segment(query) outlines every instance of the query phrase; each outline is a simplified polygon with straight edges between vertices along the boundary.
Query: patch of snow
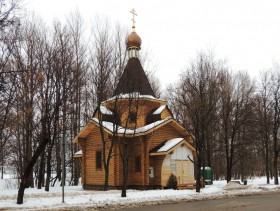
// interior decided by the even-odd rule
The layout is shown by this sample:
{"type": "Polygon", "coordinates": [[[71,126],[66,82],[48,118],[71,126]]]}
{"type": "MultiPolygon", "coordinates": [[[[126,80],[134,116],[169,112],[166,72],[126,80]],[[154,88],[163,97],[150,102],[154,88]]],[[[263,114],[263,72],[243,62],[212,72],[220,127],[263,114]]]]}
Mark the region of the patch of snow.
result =
{"type": "Polygon", "coordinates": [[[152,113],[155,115],[157,115],[162,113],[162,112],[166,107],[166,105],[163,105],[161,106],[156,110],[152,113]]]}
{"type": "MultiPolygon", "coordinates": [[[[211,168],[209,167],[204,167],[205,170],[211,170],[211,168]]],[[[201,167],[201,170],[203,170],[203,167],[201,167]]]]}
{"type": "Polygon", "coordinates": [[[16,205],[17,189],[0,189],[0,207],[5,210],[31,209],[36,210],[41,210],[45,209],[50,210],[69,210],[67,209],[76,210],[88,210],[87,207],[91,210],[100,209],[104,210],[115,209],[121,209],[125,207],[135,207],[139,206],[160,204],[174,202],[172,203],[180,202],[193,201],[220,198],[225,198],[243,195],[250,195],[253,193],[264,193],[280,191],[280,186],[278,185],[265,184],[265,179],[259,179],[256,178],[247,180],[250,185],[246,186],[246,189],[240,189],[241,184],[227,184],[225,180],[219,181],[213,181],[213,185],[206,185],[206,187],[202,189],[200,193],[196,193],[195,190],[150,190],[146,191],[134,190],[127,190],[127,197],[123,198],[120,190],[102,191],[84,191],[81,186],[65,186],[65,203],[62,203],[61,192],[61,187],[50,187],[50,192],[45,192],[44,189],[29,188],[25,190],[24,203],[21,205],[16,205]],[[232,189],[225,189],[231,185],[232,189]],[[260,182],[264,180],[264,184],[260,182]]]}
{"type": "Polygon", "coordinates": [[[142,127],[137,128],[136,131],[138,133],[145,132],[165,122],[169,120],[170,119],[172,118],[170,117],[168,117],[162,120],[157,121],[142,127]]]}
{"type": "MultiPolygon", "coordinates": [[[[9,178],[9,179],[0,179],[0,190],[15,189],[19,188],[18,187],[18,181],[17,179],[13,179],[9,178]]],[[[7,178],[9,177],[6,175],[4,175],[4,178],[6,177],[7,178]]]]}
{"type": "Polygon", "coordinates": [[[75,155],[82,155],[82,150],[80,150],[76,152],[75,155]]]}
{"type": "MultiPolygon", "coordinates": [[[[120,134],[124,134],[122,133],[129,134],[136,134],[146,132],[151,129],[171,119],[171,117],[167,117],[167,118],[152,123],[135,129],[136,130],[130,129],[126,129],[120,126],[117,126],[115,125],[111,122],[103,121],[102,123],[103,127],[107,129],[111,132],[114,132],[117,128],[117,133],[120,134]]],[[[99,120],[96,118],[92,118],[92,120],[99,124],[99,120]]]]}
{"type": "Polygon", "coordinates": [[[248,189],[249,187],[249,186],[238,183],[238,182],[231,181],[229,182],[225,185],[223,189],[226,190],[231,190],[244,189],[248,189]]]}
{"type": "Polygon", "coordinates": [[[201,189],[201,192],[205,194],[210,194],[217,193],[221,191],[221,188],[216,186],[210,185],[212,186],[207,186],[203,189],[201,189]]]}
{"type": "Polygon", "coordinates": [[[100,106],[100,110],[102,114],[109,115],[113,115],[113,114],[109,109],[104,106],[100,106]]]}
{"type": "Polygon", "coordinates": [[[173,147],[177,145],[179,143],[185,139],[183,138],[173,138],[175,139],[171,139],[167,141],[164,145],[165,146],[163,146],[156,152],[165,152],[169,150],[173,147]]]}

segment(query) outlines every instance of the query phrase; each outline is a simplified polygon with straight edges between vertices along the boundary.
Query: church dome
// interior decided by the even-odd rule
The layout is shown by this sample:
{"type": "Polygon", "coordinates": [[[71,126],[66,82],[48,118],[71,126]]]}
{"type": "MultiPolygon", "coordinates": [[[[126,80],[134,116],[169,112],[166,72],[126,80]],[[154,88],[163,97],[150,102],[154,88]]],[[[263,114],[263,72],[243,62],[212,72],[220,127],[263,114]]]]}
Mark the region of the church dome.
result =
{"type": "Polygon", "coordinates": [[[140,49],[142,41],[140,37],[136,32],[134,26],[133,29],[131,33],[130,33],[126,39],[126,45],[127,49],[135,48],[140,49]]]}

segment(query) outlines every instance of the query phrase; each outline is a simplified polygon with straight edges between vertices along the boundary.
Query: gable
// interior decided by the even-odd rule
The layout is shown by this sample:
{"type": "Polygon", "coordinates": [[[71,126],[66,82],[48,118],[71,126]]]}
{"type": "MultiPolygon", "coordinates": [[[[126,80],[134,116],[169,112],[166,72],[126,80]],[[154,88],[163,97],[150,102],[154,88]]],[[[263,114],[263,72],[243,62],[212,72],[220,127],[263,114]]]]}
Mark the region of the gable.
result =
{"type": "Polygon", "coordinates": [[[175,150],[171,153],[171,159],[174,160],[194,160],[193,157],[193,152],[190,148],[190,147],[183,143],[179,146],[173,149],[175,150]]]}
{"type": "Polygon", "coordinates": [[[172,127],[171,123],[165,125],[160,128],[159,128],[153,133],[151,138],[150,139],[150,146],[149,150],[151,150],[156,147],[165,142],[168,140],[179,137],[185,137],[175,129],[172,127]]]}
{"type": "Polygon", "coordinates": [[[162,143],[155,147],[154,149],[150,150],[150,154],[151,156],[162,155],[172,154],[171,156],[171,160],[172,159],[180,160],[187,159],[187,155],[191,157],[191,159],[193,159],[193,155],[194,149],[184,138],[173,138],[162,143]]]}
{"type": "MultiPolygon", "coordinates": [[[[74,143],[78,143],[78,139],[84,139],[88,137],[89,135],[96,136],[100,137],[100,132],[99,127],[96,123],[95,125],[92,121],[89,121],[85,127],[83,127],[83,128],[78,134],[72,142],[74,143]]],[[[105,133],[109,133],[105,130],[104,131],[105,133]]]]}

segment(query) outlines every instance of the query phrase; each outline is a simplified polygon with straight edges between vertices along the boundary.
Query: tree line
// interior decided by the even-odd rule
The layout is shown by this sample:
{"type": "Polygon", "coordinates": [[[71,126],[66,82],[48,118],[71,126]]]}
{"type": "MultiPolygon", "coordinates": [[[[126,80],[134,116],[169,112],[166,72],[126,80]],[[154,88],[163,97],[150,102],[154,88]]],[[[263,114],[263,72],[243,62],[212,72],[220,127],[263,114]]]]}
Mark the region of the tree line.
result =
{"type": "MultiPolygon", "coordinates": [[[[216,179],[224,178],[228,181],[234,178],[243,180],[252,176],[262,176],[266,175],[268,184],[271,177],[274,177],[274,183],[279,184],[278,180],[279,172],[277,164],[278,164],[280,147],[279,141],[280,93],[280,72],[279,65],[275,64],[271,69],[263,72],[258,82],[253,81],[246,72],[234,72],[222,61],[215,58],[212,53],[204,52],[200,52],[197,56],[181,75],[180,79],[176,85],[169,86],[167,92],[170,107],[174,115],[192,135],[193,139],[193,143],[197,154],[195,162],[196,170],[196,178],[201,178],[201,168],[208,166],[212,168],[216,179]]],[[[199,179],[197,179],[197,191],[200,187],[199,179]]]]}

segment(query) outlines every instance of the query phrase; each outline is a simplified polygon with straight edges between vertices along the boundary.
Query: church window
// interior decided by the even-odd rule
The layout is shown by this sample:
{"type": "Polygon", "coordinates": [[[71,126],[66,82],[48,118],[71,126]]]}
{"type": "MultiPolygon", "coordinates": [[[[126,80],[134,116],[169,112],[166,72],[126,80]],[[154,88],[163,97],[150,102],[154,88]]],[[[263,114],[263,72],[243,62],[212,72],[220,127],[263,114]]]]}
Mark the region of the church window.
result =
{"type": "Polygon", "coordinates": [[[136,123],[137,117],[136,113],[135,112],[131,112],[130,114],[129,112],[129,123],[136,123]]]}
{"type": "Polygon", "coordinates": [[[135,159],[135,172],[141,172],[141,157],[140,156],[136,156],[135,159]]]}
{"type": "Polygon", "coordinates": [[[96,169],[101,169],[102,167],[102,156],[101,151],[97,151],[96,154],[96,169]]]}
{"type": "Polygon", "coordinates": [[[150,178],[154,178],[154,167],[149,167],[149,176],[150,178]]]}

